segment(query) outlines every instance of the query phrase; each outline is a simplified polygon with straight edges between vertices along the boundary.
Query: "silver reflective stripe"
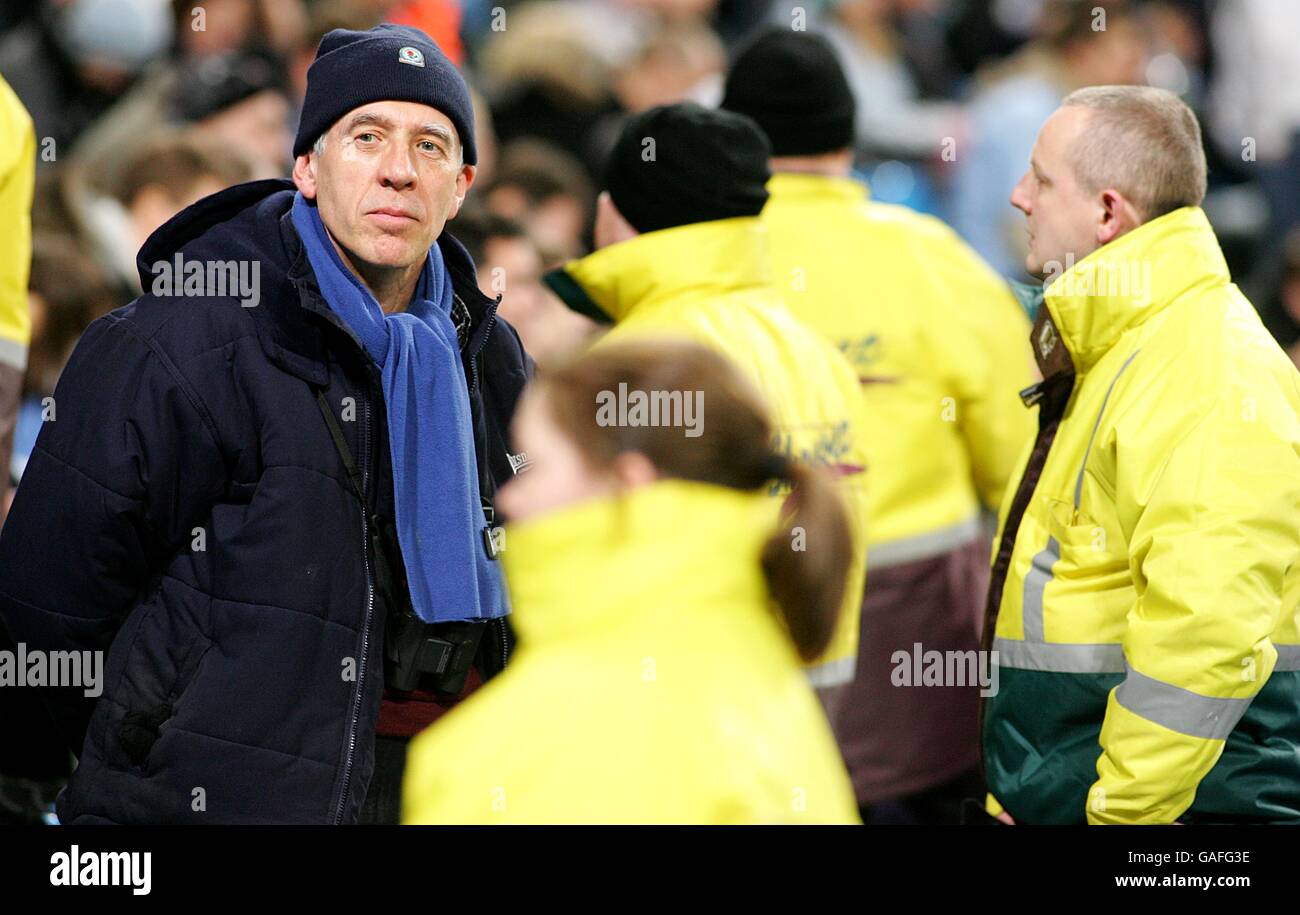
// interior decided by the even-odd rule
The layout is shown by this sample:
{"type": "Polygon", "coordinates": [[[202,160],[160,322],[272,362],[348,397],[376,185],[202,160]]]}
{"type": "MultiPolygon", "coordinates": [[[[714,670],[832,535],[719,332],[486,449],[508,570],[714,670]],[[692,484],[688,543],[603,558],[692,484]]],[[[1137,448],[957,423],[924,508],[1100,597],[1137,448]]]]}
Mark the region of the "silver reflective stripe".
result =
{"type": "Polygon", "coordinates": [[[0,337],[0,363],[10,366],[20,371],[25,371],[28,355],[28,345],[6,338],[0,337]]]}
{"type": "Polygon", "coordinates": [[[1191,736],[1209,740],[1224,740],[1231,733],[1249,706],[1250,699],[1228,699],[1203,696],[1180,687],[1151,678],[1130,667],[1124,680],[1115,692],[1116,701],[1131,712],[1171,730],[1191,736]]]}
{"type": "Polygon", "coordinates": [[[1274,671],[1293,672],[1300,671],[1300,645],[1280,644],[1274,644],[1278,657],[1274,671]]]}
{"type": "Polygon", "coordinates": [[[856,666],[856,657],[851,656],[804,669],[804,673],[810,685],[816,688],[823,688],[845,684],[850,682],[854,679],[856,666]]]}
{"type": "Polygon", "coordinates": [[[994,640],[993,649],[998,653],[997,664],[1005,668],[1062,673],[1087,674],[1119,674],[1127,669],[1121,644],[1049,643],[1014,640],[999,637],[994,640]]]}
{"type": "Polygon", "coordinates": [[[1078,474],[1074,496],[1074,506],[1077,510],[1080,506],[1081,490],[1086,466],[1093,442],[1106,408],[1110,396],[1116,383],[1140,350],[1135,350],[1124,363],[1110,383],[1092,430],[1078,474]]]}
{"type": "Polygon", "coordinates": [[[869,547],[867,559],[868,567],[877,569],[925,559],[941,555],[975,540],[981,533],[979,518],[973,516],[965,521],[921,535],[891,541],[869,547]]]}
{"type": "Polygon", "coordinates": [[[1025,577],[1024,583],[1022,607],[1024,637],[1025,641],[1044,642],[1044,616],[1043,601],[1046,584],[1053,578],[1052,567],[1060,557],[1060,544],[1054,537],[1049,537],[1046,548],[1031,559],[1031,567],[1025,577]]]}

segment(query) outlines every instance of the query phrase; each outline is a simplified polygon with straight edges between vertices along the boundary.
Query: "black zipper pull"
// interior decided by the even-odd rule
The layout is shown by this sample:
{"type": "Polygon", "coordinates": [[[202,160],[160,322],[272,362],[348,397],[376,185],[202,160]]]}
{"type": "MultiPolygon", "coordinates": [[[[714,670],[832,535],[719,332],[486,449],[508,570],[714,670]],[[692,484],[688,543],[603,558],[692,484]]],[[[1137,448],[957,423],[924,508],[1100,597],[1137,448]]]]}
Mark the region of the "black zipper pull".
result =
{"type": "Polygon", "coordinates": [[[1019,396],[1025,407],[1029,408],[1035,405],[1041,400],[1045,393],[1046,381],[1041,381],[1020,391],[1019,396]]]}

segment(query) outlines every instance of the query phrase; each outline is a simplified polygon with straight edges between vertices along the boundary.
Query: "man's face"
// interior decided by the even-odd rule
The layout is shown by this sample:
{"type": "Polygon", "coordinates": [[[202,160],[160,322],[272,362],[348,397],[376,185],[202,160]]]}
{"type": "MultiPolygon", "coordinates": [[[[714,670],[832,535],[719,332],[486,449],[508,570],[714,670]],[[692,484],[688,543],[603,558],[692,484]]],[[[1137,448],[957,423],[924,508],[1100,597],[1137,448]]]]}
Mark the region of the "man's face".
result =
{"type": "Polygon", "coordinates": [[[328,131],[323,151],[300,156],[293,175],[305,198],[316,200],[323,223],[352,266],[360,264],[376,268],[404,268],[421,263],[448,220],[456,215],[474,178],[475,167],[462,164],[461,141],[449,118],[430,106],[412,102],[382,101],[360,106],[338,120],[328,131]]]}
{"type": "Polygon", "coordinates": [[[498,313],[517,328],[535,318],[544,294],[541,278],[543,266],[538,249],[529,238],[497,236],[489,239],[484,246],[484,259],[478,270],[479,284],[486,295],[493,296],[503,294],[498,313]]]}
{"type": "Polygon", "coordinates": [[[244,155],[253,166],[253,178],[270,178],[283,176],[288,151],[292,148],[293,138],[287,125],[289,103],[281,93],[266,89],[206,119],[200,125],[200,129],[215,136],[222,145],[232,147],[244,155]]]}
{"type": "Polygon", "coordinates": [[[1081,130],[1085,129],[1089,112],[1080,106],[1057,109],[1041,129],[1032,153],[1030,167],[1011,194],[1011,204],[1025,213],[1028,238],[1028,252],[1025,264],[1028,273],[1041,277],[1053,271],[1059,275],[1071,254],[1075,262],[1098,248],[1097,228],[1102,209],[1096,195],[1087,193],[1077,182],[1069,154],[1081,130]]]}

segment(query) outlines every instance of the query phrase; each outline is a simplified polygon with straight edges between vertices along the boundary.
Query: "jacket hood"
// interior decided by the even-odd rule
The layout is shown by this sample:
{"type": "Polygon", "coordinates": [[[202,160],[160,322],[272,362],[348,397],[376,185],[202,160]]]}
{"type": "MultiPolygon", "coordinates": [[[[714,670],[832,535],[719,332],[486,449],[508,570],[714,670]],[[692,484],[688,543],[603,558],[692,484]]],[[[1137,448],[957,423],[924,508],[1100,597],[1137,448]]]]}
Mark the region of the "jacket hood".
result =
{"type": "Polygon", "coordinates": [[[648,307],[688,292],[696,296],[718,295],[771,284],[766,254],[767,234],[758,217],[740,217],[694,224],[646,233],[606,247],[546,274],[545,283],[574,310],[605,324],[623,321],[634,309],[648,307]]]}
{"type": "Polygon", "coordinates": [[[1078,371],[1084,372],[1099,360],[1126,331],[1145,322],[1189,290],[1198,287],[1226,286],[1232,281],[1218,241],[1202,208],[1186,206],[1149,222],[1106,245],[1069,267],[1046,287],[1044,300],[1078,371]]]}
{"type": "Polygon", "coordinates": [[[684,637],[689,637],[691,617],[704,612],[763,612],[769,603],[760,565],[761,548],[775,526],[775,506],[761,491],[747,492],[696,482],[665,480],[613,497],[589,501],[507,526],[503,563],[513,607],[512,620],[522,642],[531,647],[546,642],[569,641],[642,622],[651,614],[667,625],[678,619],[684,637]]]}

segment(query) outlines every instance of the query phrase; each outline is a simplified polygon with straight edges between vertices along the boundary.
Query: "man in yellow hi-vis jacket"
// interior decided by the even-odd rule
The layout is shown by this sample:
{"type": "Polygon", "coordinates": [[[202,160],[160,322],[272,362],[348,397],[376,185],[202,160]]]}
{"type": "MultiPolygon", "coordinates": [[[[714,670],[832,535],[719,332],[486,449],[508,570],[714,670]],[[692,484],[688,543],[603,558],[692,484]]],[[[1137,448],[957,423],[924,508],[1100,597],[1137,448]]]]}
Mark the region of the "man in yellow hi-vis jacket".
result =
{"type": "Polygon", "coordinates": [[[1016,394],[1035,380],[1025,313],[1004,281],[950,229],[934,217],[870,199],[867,187],[850,177],[856,103],[840,63],[825,37],[775,26],[762,32],[738,55],[727,78],[722,107],[751,116],[773,144],[771,198],[760,217],[768,230],[775,283],[792,312],[844,352],[856,371],[865,410],[868,481],[868,585],[862,601],[857,677],[827,704],[865,822],[873,822],[872,807],[922,823],[957,823],[962,800],[984,794],[979,778],[978,677],[936,684],[899,683],[900,657],[910,678],[916,653],[975,655],[988,579],[989,538],[980,518],[981,507],[996,511],[1021,448],[1033,435],[1033,419],[1016,394]]]}
{"type": "MultiPolygon", "coordinates": [[[[629,119],[616,143],[607,170],[608,191],[601,195],[595,235],[598,251],[548,274],[545,282],[572,308],[613,327],[604,340],[653,337],[684,338],[715,349],[731,359],[767,399],[777,422],[776,449],[798,460],[831,468],[839,474],[854,530],[854,556],[841,617],[829,650],[806,669],[811,683],[818,687],[837,686],[853,678],[858,642],[858,600],[866,570],[865,456],[861,404],[854,375],[842,354],[789,314],[770,281],[766,233],[757,216],[767,200],[769,146],[756,125],[746,117],[686,103],[652,109],[629,119]]],[[[771,491],[774,518],[787,493],[776,486],[771,491]]],[[[812,544],[791,544],[796,549],[816,549],[812,544]]],[[[703,408],[706,431],[708,406],[703,408]]]]}
{"type": "MultiPolygon", "coordinates": [[[[9,85],[0,76],[0,471],[0,501],[4,497],[9,477],[9,462],[31,330],[27,290],[31,258],[31,234],[30,221],[34,180],[36,141],[31,117],[9,85]]],[[[0,502],[0,522],[4,515],[4,505],[0,502]]]]}
{"type": "Polygon", "coordinates": [[[1030,339],[1045,380],[1023,395],[1036,407],[1039,430],[1003,503],[986,620],[985,647],[996,651],[1001,689],[984,702],[982,729],[990,811],[1023,823],[1300,822],[1300,377],[1231,280],[1214,233],[1200,207],[1207,170],[1195,115],[1171,93],[1143,87],[1094,87],[1071,94],[1044,127],[1011,202],[1025,213],[1029,238],[1028,270],[1049,280],[1030,339]]]}

